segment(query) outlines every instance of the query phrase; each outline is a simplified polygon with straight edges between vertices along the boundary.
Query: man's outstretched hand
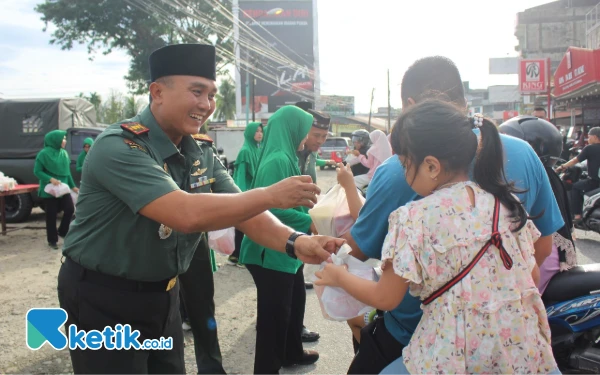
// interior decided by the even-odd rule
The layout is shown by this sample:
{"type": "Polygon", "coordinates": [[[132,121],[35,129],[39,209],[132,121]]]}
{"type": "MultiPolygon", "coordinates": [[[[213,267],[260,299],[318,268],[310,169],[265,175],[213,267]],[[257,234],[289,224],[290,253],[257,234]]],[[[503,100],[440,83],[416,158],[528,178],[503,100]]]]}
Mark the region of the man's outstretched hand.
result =
{"type": "Polygon", "coordinates": [[[315,236],[301,236],[296,239],[295,244],[295,253],[298,259],[308,264],[320,264],[328,259],[332,253],[336,253],[345,242],[345,240],[326,236],[317,235],[315,236]]]}

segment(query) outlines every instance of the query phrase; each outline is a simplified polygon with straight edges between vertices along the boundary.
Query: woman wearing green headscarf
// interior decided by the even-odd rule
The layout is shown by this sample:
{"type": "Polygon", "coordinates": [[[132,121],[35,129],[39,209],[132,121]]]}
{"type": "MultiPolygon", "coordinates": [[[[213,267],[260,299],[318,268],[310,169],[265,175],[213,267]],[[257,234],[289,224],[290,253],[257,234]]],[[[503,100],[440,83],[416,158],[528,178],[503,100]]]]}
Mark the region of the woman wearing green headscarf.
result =
{"type": "Polygon", "coordinates": [[[76,171],[81,173],[83,168],[83,166],[86,156],[94,142],[92,138],[86,138],[84,141],[83,145],[83,149],[79,156],[77,160],[76,167],[76,171]]]}
{"type": "MultiPolygon", "coordinates": [[[[257,168],[260,149],[260,143],[263,137],[263,128],[261,122],[250,122],[246,127],[244,134],[245,141],[236,158],[233,178],[236,185],[240,188],[242,192],[249,190],[251,186],[257,168]]],[[[229,256],[227,264],[236,265],[243,267],[239,262],[240,249],[244,234],[236,229],[235,232],[235,249],[232,255],[229,256]]]]}
{"type": "Polygon", "coordinates": [[[58,249],[58,236],[65,237],[69,229],[70,222],[74,212],[73,202],[70,193],[57,198],[43,191],[48,184],[59,185],[61,182],[67,184],[73,191],[78,192],[70,171],[70,158],[68,154],[64,149],[66,145],[66,131],[58,130],[54,130],[45,135],[44,142],[44,148],[37,154],[34,167],[34,173],[39,180],[39,187],[38,194],[40,198],[43,198],[45,206],[47,239],[49,246],[54,249],[58,249]],[[56,223],[59,207],[62,207],[63,215],[60,226],[57,231],[56,223]]]}
{"type": "MultiPolygon", "coordinates": [[[[265,248],[245,237],[242,243],[240,262],[244,264],[250,272],[257,288],[257,331],[254,374],[278,374],[280,367],[297,364],[306,365],[316,362],[319,356],[317,352],[303,350],[301,335],[305,310],[306,296],[302,262],[277,251],[265,248]]],[[[297,151],[302,150],[313,121],[313,116],[299,108],[294,106],[285,106],[274,113],[268,121],[252,188],[267,187],[288,177],[301,175],[298,163],[297,151]]],[[[308,233],[313,227],[306,208],[297,207],[292,209],[275,209],[271,211],[280,221],[298,231],[308,233]]]]}

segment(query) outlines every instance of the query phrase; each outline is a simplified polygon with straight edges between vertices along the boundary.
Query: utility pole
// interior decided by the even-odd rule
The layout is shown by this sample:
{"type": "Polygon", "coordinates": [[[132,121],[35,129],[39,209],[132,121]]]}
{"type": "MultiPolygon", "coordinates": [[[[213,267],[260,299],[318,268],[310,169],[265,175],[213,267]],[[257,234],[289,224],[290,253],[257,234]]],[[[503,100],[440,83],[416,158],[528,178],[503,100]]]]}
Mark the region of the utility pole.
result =
{"type": "Polygon", "coordinates": [[[252,84],[251,89],[251,93],[250,95],[252,99],[251,103],[252,107],[252,120],[254,123],[255,119],[255,97],[254,93],[255,85],[255,79],[254,74],[251,74],[251,82],[252,84]]]}
{"type": "Polygon", "coordinates": [[[246,49],[246,62],[248,65],[246,69],[246,78],[245,82],[246,84],[246,95],[245,93],[246,100],[246,104],[245,108],[246,114],[246,126],[248,126],[249,122],[249,114],[250,86],[250,77],[249,68],[250,70],[249,63],[249,51],[250,50],[246,49]]]}
{"type": "Polygon", "coordinates": [[[387,134],[391,133],[390,132],[391,124],[391,110],[390,91],[390,77],[389,70],[388,68],[387,75],[388,95],[388,117],[387,130],[387,134]]]}
{"type": "Polygon", "coordinates": [[[368,131],[371,132],[371,124],[372,112],[372,108],[374,96],[374,92],[375,88],[373,88],[372,91],[371,98],[370,109],[368,125],[368,131]]]}

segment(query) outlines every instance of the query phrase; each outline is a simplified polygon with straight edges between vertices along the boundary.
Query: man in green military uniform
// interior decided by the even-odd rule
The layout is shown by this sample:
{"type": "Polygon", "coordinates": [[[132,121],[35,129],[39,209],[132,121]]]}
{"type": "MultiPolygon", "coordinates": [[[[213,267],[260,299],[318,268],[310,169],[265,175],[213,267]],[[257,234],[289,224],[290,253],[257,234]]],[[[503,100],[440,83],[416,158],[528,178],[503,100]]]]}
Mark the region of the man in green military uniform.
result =
{"type": "MultiPolygon", "coordinates": [[[[194,340],[194,347],[198,374],[226,374],[222,366],[222,359],[218,340],[217,327],[215,316],[213,265],[213,261],[206,234],[201,239],[187,271],[179,276],[180,280],[186,313],[190,324],[194,340]]],[[[203,134],[197,134],[192,136],[202,152],[199,165],[203,167],[197,170],[196,175],[200,181],[207,181],[210,185],[210,191],[214,193],[240,193],[241,191],[235,184],[219,158],[211,138],[203,134]]]]}
{"type": "Polygon", "coordinates": [[[308,135],[304,150],[298,152],[299,166],[302,174],[311,176],[311,177],[316,184],[317,179],[316,172],[316,167],[319,167],[329,165],[336,165],[335,161],[320,159],[317,152],[327,139],[329,130],[330,121],[330,117],[323,113],[313,110],[311,102],[302,101],[295,104],[312,115],[313,115],[313,125],[308,135]]]}
{"type": "Polygon", "coordinates": [[[152,53],[149,60],[152,81],[150,85],[151,103],[141,114],[126,122],[112,125],[99,136],[86,158],[77,209],[77,215],[65,240],[63,254],[65,258],[58,276],[58,296],[60,305],[68,314],[66,326],[74,325],[79,330],[97,330],[104,334],[106,344],[98,350],[75,349],[70,351],[74,373],[186,373],[183,355],[183,335],[179,310],[179,276],[187,271],[205,232],[234,226],[256,242],[309,263],[319,264],[342,244],[342,240],[321,236],[305,236],[282,224],[266,210],[301,206],[312,207],[320,190],[305,176],[294,177],[268,187],[239,194],[208,194],[214,186],[229,186],[220,171],[210,179],[205,174],[211,166],[207,153],[192,137],[214,110],[216,89],[215,46],[189,44],[164,47],[152,53]],[[114,348],[115,336],[104,327],[112,327],[114,333],[127,329],[124,324],[139,332],[138,343],[148,339],[172,338],[172,350],[121,350],[114,348]]]}

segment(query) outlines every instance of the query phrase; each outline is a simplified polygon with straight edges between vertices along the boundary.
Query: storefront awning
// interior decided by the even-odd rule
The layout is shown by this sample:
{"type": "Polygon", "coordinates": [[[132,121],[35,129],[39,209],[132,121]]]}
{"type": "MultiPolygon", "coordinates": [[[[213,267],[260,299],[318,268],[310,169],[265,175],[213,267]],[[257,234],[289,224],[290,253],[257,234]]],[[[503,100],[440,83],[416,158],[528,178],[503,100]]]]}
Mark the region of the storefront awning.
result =
{"type": "Polygon", "coordinates": [[[554,75],[554,90],[553,95],[557,100],[561,100],[582,97],[588,95],[600,95],[600,50],[594,50],[572,47],[570,47],[560,63],[554,75]]]}

